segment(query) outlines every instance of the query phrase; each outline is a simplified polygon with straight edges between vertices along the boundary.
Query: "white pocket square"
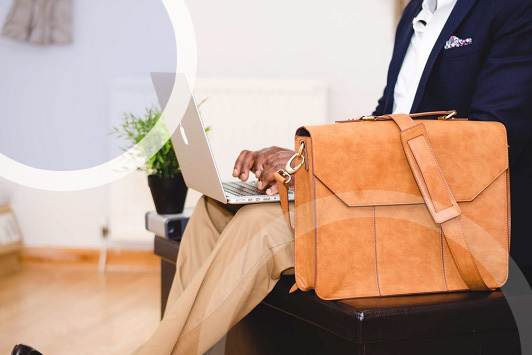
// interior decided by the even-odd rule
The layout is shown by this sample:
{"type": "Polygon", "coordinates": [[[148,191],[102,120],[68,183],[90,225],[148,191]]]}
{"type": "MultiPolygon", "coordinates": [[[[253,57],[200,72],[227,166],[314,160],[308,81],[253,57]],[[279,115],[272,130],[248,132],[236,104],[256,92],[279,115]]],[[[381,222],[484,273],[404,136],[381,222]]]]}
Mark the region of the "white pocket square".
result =
{"type": "Polygon", "coordinates": [[[469,45],[473,42],[472,38],[461,39],[455,36],[451,36],[449,40],[446,43],[444,49],[448,50],[449,49],[461,47],[469,45]]]}

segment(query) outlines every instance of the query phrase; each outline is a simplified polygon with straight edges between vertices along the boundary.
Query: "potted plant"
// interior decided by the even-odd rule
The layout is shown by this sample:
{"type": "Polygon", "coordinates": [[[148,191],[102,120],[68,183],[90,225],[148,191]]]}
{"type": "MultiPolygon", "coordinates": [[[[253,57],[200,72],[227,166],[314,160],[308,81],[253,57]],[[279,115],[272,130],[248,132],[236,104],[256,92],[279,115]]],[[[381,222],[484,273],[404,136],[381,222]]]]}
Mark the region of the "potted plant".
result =
{"type": "MultiPolygon", "coordinates": [[[[169,214],[182,213],[188,189],[185,183],[167,130],[165,126],[158,133],[157,140],[161,139],[166,142],[157,153],[148,159],[143,167],[148,176],[148,182],[157,213],[162,214],[169,214]]],[[[158,107],[154,106],[147,108],[143,116],[127,113],[124,114],[123,122],[118,127],[114,127],[112,134],[120,138],[127,140],[130,146],[122,149],[127,150],[141,141],[154,127],[161,117],[161,112],[158,107]]]]}

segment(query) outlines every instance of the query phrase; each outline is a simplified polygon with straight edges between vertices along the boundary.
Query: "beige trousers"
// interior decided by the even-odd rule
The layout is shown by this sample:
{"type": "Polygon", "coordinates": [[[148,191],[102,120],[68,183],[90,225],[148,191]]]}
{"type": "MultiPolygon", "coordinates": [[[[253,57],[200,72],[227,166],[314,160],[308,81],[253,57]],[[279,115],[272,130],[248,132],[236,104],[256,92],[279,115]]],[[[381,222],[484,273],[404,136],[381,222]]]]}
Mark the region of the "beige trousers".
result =
{"type": "Polygon", "coordinates": [[[268,203],[244,206],[236,211],[231,211],[226,207],[204,196],[199,202],[191,217],[183,237],[177,259],[176,273],[163,320],[147,343],[137,352],[141,354],[203,354],[224,337],[230,328],[257,306],[272,289],[284,271],[291,272],[294,264],[294,241],[283,216],[280,205],[276,203],[268,203]]]}

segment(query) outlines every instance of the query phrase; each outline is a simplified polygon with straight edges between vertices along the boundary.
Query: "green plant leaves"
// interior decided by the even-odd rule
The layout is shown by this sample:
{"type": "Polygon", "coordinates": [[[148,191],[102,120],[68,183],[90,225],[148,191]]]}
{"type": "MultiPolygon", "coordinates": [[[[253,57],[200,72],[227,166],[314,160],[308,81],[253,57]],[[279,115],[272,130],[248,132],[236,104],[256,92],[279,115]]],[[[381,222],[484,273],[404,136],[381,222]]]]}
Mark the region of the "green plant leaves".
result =
{"type": "Polygon", "coordinates": [[[147,108],[143,116],[127,113],[124,114],[122,123],[117,127],[113,127],[111,134],[119,138],[125,139],[130,145],[121,149],[126,151],[143,140],[152,129],[156,129],[153,133],[155,139],[150,139],[147,144],[156,144],[161,142],[161,140],[165,142],[161,149],[152,157],[149,157],[143,167],[147,174],[162,177],[175,177],[180,173],[179,166],[166,126],[164,124],[155,126],[161,117],[161,112],[158,107],[154,106],[147,108]]]}
{"type": "MultiPolygon", "coordinates": [[[[142,116],[131,113],[124,113],[123,120],[121,124],[117,127],[113,127],[110,134],[118,138],[126,140],[130,146],[121,147],[122,151],[127,151],[144,139],[149,132],[153,130],[153,140],[150,134],[149,144],[157,144],[164,140],[164,144],[154,156],[148,158],[143,168],[148,175],[154,175],[160,177],[171,178],[175,177],[181,173],[179,166],[167,128],[163,121],[156,126],[162,114],[160,109],[154,105],[146,109],[145,114],[142,116]]],[[[198,106],[199,107],[208,99],[203,99],[198,106]]],[[[206,132],[210,131],[210,127],[206,127],[206,132]]]]}

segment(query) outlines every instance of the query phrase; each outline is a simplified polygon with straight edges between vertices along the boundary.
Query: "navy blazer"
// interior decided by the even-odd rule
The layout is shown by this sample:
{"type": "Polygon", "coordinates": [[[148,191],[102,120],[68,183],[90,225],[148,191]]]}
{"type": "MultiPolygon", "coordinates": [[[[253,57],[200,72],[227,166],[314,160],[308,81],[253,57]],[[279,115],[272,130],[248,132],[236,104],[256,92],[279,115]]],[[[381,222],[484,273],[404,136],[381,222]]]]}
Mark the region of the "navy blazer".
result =
{"type": "MultiPolygon", "coordinates": [[[[511,233],[511,256],[523,270],[532,271],[532,45],[532,0],[458,0],[430,55],[422,76],[411,112],[420,112],[456,109],[459,117],[467,117],[473,120],[486,120],[502,122],[506,126],[509,144],[512,218],[511,233]],[[472,38],[472,45],[444,50],[445,44],[453,34],[461,39],[472,38]]],[[[393,109],[395,84],[413,33],[412,21],[421,10],[422,0],[412,0],[406,8],[398,26],[392,60],[389,69],[386,87],[374,115],[390,114],[393,109]]]]}

